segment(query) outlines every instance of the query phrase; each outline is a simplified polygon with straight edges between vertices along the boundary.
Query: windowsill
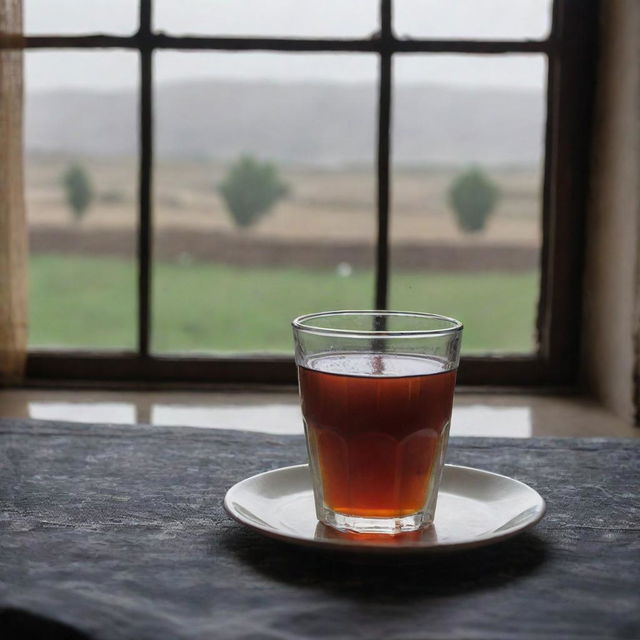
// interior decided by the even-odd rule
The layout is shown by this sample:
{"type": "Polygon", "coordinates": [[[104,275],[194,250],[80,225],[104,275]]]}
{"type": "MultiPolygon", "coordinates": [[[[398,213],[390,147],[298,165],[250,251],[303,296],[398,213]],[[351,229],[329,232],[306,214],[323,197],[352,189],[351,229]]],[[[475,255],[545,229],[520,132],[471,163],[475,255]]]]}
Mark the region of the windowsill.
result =
{"type": "MultiPolygon", "coordinates": [[[[303,434],[297,395],[293,390],[249,392],[231,391],[186,392],[174,391],[119,391],[8,389],[0,391],[0,418],[27,418],[122,424],[140,423],[161,426],[173,425],[206,428],[225,428],[281,434],[303,434]]],[[[534,436],[553,437],[640,437],[640,430],[629,425],[590,399],[578,396],[543,394],[482,393],[463,390],[456,395],[451,434],[455,436],[483,436],[525,438],[534,436]]]]}

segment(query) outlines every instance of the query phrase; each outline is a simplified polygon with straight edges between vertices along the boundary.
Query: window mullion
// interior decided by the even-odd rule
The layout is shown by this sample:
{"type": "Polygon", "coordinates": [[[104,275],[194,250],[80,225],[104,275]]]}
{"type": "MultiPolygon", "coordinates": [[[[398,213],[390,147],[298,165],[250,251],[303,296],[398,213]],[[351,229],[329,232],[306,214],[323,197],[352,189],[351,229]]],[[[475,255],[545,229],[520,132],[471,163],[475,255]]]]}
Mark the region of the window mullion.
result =
{"type": "Polygon", "coordinates": [[[151,40],[151,22],[152,0],[140,0],[140,26],[139,30],[140,46],[140,89],[139,112],[140,139],[139,194],[138,257],[138,354],[143,357],[148,356],[151,326],[151,279],[152,257],[152,230],[151,199],[153,154],[152,105],[152,71],[153,46],[151,40]]]}
{"type": "Polygon", "coordinates": [[[389,254],[389,229],[391,126],[391,109],[392,55],[393,46],[391,0],[381,0],[380,27],[380,35],[381,39],[379,87],[377,163],[377,237],[376,258],[375,309],[387,309],[388,301],[389,254]]]}

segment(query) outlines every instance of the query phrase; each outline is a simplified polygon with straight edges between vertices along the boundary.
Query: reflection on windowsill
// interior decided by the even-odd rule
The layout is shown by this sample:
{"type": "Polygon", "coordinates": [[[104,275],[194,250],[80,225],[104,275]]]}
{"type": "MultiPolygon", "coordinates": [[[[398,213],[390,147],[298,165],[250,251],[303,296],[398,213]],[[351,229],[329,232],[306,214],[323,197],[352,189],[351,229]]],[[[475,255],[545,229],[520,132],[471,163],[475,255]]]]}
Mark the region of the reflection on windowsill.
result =
{"type": "Polygon", "coordinates": [[[29,417],[34,419],[67,421],[72,422],[89,422],[120,424],[136,424],[136,406],[132,403],[102,403],[98,402],[86,403],[58,402],[29,402],[29,417]]]}
{"type": "MultiPolygon", "coordinates": [[[[303,433],[301,413],[297,404],[264,404],[253,406],[230,405],[222,406],[193,406],[157,403],[151,406],[151,424],[155,426],[182,426],[215,429],[227,429],[283,435],[303,433]]],[[[452,436],[482,436],[526,438],[532,435],[531,409],[527,407],[490,407],[478,404],[454,409],[451,432],[452,436]]],[[[112,424],[134,424],[138,421],[135,404],[129,403],[81,403],[59,402],[44,403],[32,402],[29,406],[29,416],[36,419],[59,420],[74,422],[92,422],[112,424]]]]}
{"type": "Polygon", "coordinates": [[[205,407],[195,407],[157,404],[152,407],[151,418],[151,423],[156,426],[185,426],[205,428],[240,430],[276,434],[303,434],[302,419],[298,405],[274,404],[246,407],[241,406],[205,407]]]}
{"type": "Polygon", "coordinates": [[[509,437],[518,438],[527,438],[533,435],[531,411],[531,407],[490,407],[478,404],[476,405],[454,408],[452,419],[451,436],[509,437]]]}
{"type": "MultiPolygon", "coordinates": [[[[230,429],[277,434],[303,434],[301,412],[298,406],[278,404],[255,407],[188,407],[157,404],[152,409],[152,424],[159,426],[185,426],[222,429],[230,429]]],[[[482,436],[526,438],[532,436],[531,411],[526,407],[493,408],[479,405],[454,409],[452,420],[451,436],[482,436]]]]}

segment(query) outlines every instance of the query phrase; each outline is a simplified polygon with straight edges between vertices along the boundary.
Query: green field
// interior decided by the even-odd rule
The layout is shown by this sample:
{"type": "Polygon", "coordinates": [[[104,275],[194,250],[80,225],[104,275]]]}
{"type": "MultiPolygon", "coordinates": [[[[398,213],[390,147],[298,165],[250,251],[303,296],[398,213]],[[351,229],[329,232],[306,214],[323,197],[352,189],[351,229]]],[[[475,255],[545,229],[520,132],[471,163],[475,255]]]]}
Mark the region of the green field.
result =
{"type": "MultiPolygon", "coordinates": [[[[279,267],[247,268],[208,264],[158,264],[154,270],[153,349],[158,352],[169,351],[227,352],[234,351],[291,351],[290,319],[297,315],[320,310],[344,308],[371,308],[373,298],[373,277],[371,272],[354,272],[348,276],[341,276],[334,270],[311,270],[279,267]]],[[[112,348],[134,348],[136,332],[136,273],[134,264],[120,259],[51,255],[32,256],[30,267],[30,345],[45,346],[112,348]]],[[[538,282],[537,273],[433,274],[425,272],[399,272],[392,277],[391,306],[399,309],[432,311],[453,316],[465,322],[463,347],[466,352],[497,351],[530,352],[534,346],[533,334],[538,282]]]]}

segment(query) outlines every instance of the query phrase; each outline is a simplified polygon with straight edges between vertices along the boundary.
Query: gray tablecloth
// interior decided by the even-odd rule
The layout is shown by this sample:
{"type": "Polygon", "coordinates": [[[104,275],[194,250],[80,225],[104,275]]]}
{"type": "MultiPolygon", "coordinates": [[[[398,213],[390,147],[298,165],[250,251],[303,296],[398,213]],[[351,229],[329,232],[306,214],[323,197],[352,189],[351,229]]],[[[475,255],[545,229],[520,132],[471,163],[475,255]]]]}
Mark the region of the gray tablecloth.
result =
{"type": "Polygon", "coordinates": [[[258,536],[229,519],[222,508],[223,493],[234,483],[256,472],[305,461],[304,443],[300,437],[186,428],[131,427],[0,420],[0,637],[133,639],[382,638],[396,639],[640,638],[640,570],[639,441],[600,439],[452,439],[448,460],[513,476],[535,487],[548,501],[548,514],[532,531],[493,547],[402,564],[359,559],[341,554],[304,550],[258,536]]]}

